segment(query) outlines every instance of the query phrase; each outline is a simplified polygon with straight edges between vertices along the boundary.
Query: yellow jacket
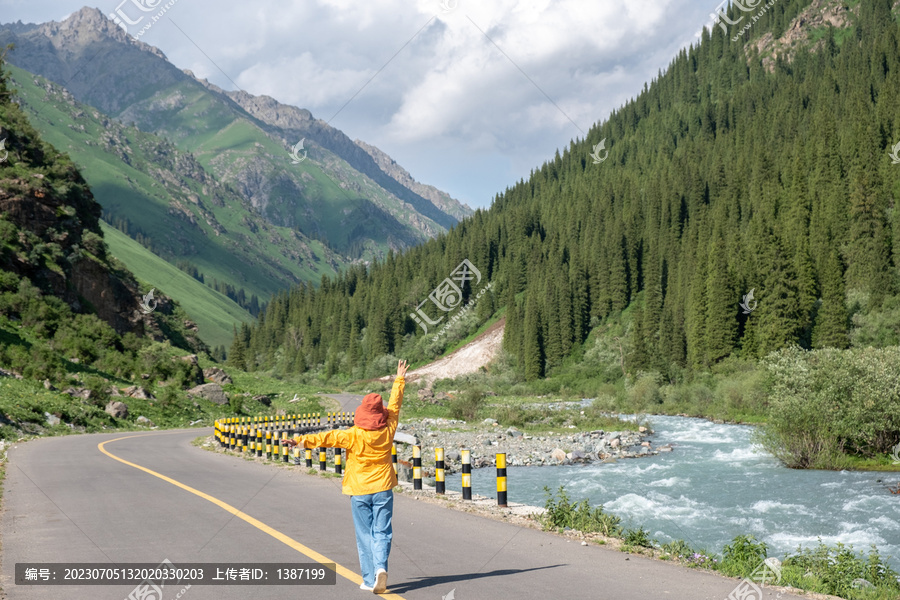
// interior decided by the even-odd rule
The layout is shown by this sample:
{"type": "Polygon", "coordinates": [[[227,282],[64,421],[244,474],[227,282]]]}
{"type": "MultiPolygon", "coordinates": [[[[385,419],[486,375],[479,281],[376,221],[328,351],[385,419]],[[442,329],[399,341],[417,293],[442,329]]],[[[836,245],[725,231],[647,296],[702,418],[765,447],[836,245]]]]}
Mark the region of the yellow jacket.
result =
{"type": "Polygon", "coordinates": [[[383,429],[372,431],[361,429],[355,426],[345,430],[335,430],[295,437],[295,441],[307,448],[328,447],[346,449],[346,468],[342,483],[342,493],[350,496],[372,494],[392,489],[398,482],[392,463],[392,446],[402,404],[405,381],[404,377],[397,377],[394,381],[387,410],[387,426],[383,429]]]}

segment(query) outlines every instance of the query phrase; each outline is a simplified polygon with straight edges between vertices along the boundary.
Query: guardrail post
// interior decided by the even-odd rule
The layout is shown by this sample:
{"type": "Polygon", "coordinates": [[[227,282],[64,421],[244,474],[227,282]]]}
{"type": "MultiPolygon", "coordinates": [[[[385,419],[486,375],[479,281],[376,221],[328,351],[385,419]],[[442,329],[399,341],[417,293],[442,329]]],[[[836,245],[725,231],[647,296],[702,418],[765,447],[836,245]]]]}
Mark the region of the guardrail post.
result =
{"type": "Polygon", "coordinates": [[[327,455],[325,447],[319,447],[319,471],[326,471],[327,467],[327,455]]]}
{"type": "Polygon", "coordinates": [[[445,471],[444,456],[444,452],[443,448],[435,448],[435,490],[436,494],[445,494],[445,482],[444,475],[445,471]]]}
{"type": "Polygon", "coordinates": [[[288,437],[288,432],[283,429],[281,438],[282,440],[282,462],[287,463],[289,462],[288,446],[284,443],[288,437]]]}
{"type": "Polygon", "coordinates": [[[334,448],[334,458],[335,474],[342,474],[342,452],[341,448],[334,448]]]}
{"type": "Polygon", "coordinates": [[[507,507],[507,483],[506,460],[506,453],[497,453],[496,456],[497,478],[497,502],[499,507],[507,507]]]}
{"type": "Polygon", "coordinates": [[[413,448],[412,464],[413,470],[413,490],[422,490],[422,481],[421,458],[421,449],[419,445],[414,445],[413,448]]]}
{"type": "Polygon", "coordinates": [[[471,477],[471,463],[470,450],[464,448],[461,452],[461,461],[462,465],[461,470],[462,496],[464,500],[472,500],[471,477]]]}
{"type": "Polygon", "coordinates": [[[392,462],[395,475],[398,475],[398,460],[397,449],[396,444],[392,444],[392,462]]]}
{"type": "Polygon", "coordinates": [[[260,425],[258,425],[256,433],[256,456],[260,458],[263,454],[263,431],[260,425]]]}
{"type": "Polygon", "coordinates": [[[308,468],[312,468],[312,449],[308,448],[305,448],[305,457],[306,467],[308,468]]]}

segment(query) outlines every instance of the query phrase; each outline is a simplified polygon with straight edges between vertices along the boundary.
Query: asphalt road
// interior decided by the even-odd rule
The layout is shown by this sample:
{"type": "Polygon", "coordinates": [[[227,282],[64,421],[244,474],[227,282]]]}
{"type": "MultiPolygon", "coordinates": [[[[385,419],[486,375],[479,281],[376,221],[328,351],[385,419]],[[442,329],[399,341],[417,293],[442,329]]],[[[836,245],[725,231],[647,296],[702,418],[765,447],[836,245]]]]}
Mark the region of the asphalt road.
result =
{"type": "MultiPolygon", "coordinates": [[[[336,394],[321,394],[324,396],[336,400],[340,405],[340,411],[350,412],[353,413],[360,404],[364,396],[360,395],[345,393],[340,393],[336,394]]],[[[389,394],[383,396],[383,401],[387,402],[389,394]]]]}
{"type": "MultiPolygon", "coordinates": [[[[35,440],[10,449],[0,525],[0,584],[9,598],[125,600],[135,586],[15,586],[14,571],[16,562],[160,563],[166,558],[176,565],[191,563],[259,563],[329,561],[339,564],[335,586],[219,586],[165,587],[163,600],[184,599],[337,599],[373,597],[357,588],[360,580],[348,497],[340,495],[339,480],[307,475],[297,468],[260,464],[192,447],[191,441],[209,429],[138,434],[82,435],[35,440]]],[[[554,536],[395,495],[394,542],[389,568],[391,599],[438,600],[453,592],[456,600],[489,599],[543,600],[547,598],[639,600],[667,598],[673,600],[724,600],[735,588],[739,581],[594,546],[585,546],[554,536]]],[[[777,598],[775,590],[763,588],[763,598],[777,598]]],[[[784,593],[783,600],[800,598],[784,593]]]]}

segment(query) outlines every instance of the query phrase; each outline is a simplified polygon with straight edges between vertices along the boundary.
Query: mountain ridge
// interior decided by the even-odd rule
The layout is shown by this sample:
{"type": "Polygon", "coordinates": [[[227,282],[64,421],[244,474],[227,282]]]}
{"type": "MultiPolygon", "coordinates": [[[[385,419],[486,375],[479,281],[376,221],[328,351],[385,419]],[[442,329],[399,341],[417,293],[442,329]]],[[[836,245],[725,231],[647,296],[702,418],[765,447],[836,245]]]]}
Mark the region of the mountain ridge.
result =
{"type": "MultiPolygon", "coordinates": [[[[381,256],[387,249],[401,250],[438,234],[457,223],[456,218],[383,172],[369,156],[340,131],[313,117],[307,110],[243,92],[228,92],[171,64],[160,50],[134,39],[96,9],[84,7],[59,23],[53,22],[32,26],[0,26],[0,42],[14,41],[19,49],[10,56],[10,63],[63,84],[81,101],[117,119],[168,139],[183,150],[194,153],[206,169],[222,181],[236,186],[273,224],[295,228],[309,236],[328,241],[332,248],[352,258],[381,256]],[[289,149],[303,137],[308,137],[308,160],[290,169],[289,149]],[[349,225],[355,214],[356,225],[349,225]],[[127,62],[129,69],[118,67],[127,62]]],[[[440,204],[459,216],[470,214],[471,210],[446,196],[440,204]]]]}

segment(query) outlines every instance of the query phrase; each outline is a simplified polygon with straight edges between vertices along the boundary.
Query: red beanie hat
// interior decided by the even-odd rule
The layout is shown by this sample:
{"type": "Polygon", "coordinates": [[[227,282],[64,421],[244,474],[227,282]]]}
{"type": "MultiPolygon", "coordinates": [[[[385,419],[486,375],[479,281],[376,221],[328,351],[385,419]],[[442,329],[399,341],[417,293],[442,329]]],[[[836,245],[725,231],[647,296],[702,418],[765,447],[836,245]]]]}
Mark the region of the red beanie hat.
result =
{"type": "Polygon", "coordinates": [[[369,430],[377,430],[386,427],[387,423],[387,418],[383,404],[383,400],[381,394],[371,393],[364,397],[360,406],[356,409],[354,419],[354,425],[362,429],[369,430]]]}

